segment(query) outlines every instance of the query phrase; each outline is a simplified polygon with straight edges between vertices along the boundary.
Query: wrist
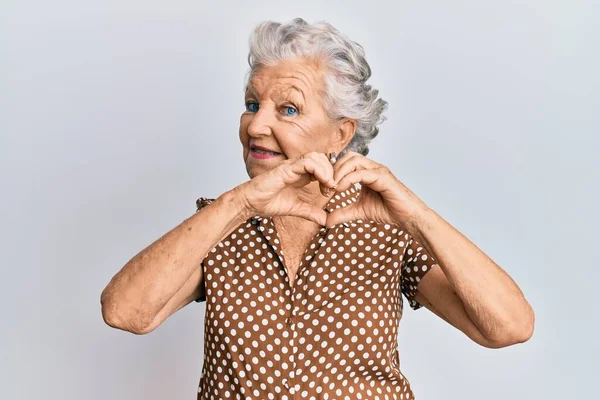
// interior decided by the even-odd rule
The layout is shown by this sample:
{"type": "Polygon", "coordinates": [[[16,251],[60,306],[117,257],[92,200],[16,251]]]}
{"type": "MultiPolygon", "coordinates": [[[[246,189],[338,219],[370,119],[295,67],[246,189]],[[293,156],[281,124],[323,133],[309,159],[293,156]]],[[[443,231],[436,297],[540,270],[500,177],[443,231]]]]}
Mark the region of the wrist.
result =
{"type": "Polygon", "coordinates": [[[238,187],[226,192],[221,195],[222,201],[230,207],[231,207],[233,211],[237,217],[235,218],[239,219],[240,223],[245,221],[254,215],[247,204],[246,199],[243,195],[238,187]]]}
{"type": "Polygon", "coordinates": [[[408,222],[411,231],[415,234],[420,234],[423,230],[431,225],[432,220],[437,214],[433,209],[426,207],[421,208],[417,208],[411,215],[408,222]]]}

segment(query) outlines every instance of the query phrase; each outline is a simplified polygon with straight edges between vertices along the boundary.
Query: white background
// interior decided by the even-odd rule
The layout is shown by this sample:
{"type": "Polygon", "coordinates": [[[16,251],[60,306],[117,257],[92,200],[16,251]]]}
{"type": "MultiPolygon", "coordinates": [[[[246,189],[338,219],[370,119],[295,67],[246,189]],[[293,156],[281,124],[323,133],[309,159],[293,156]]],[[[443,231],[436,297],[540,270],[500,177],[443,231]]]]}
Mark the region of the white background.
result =
{"type": "Polygon", "coordinates": [[[429,311],[406,308],[399,335],[402,368],[419,400],[458,399],[591,399],[597,391],[598,329],[598,228],[600,48],[598,6],[585,1],[380,1],[276,2],[130,1],[48,1],[4,0],[0,11],[0,224],[1,262],[0,399],[194,399],[202,365],[204,304],[190,304],[149,335],[137,336],[105,326],[100,313],[100,293],[113,275],[140,250],[192,214],[199,196],[215,197],[247,180],[238,134],[249,33],[256,24],[266,19],[288,21],[297,16],[312,22],[325,19],[365,47],[373,72],[371,83],[389,103],[387,118],[368,156],[390,167],[402,182],[489,255],[515,279],[536,311],[536,331],[530,342],[498,350],[482,348],[429,311]]]}

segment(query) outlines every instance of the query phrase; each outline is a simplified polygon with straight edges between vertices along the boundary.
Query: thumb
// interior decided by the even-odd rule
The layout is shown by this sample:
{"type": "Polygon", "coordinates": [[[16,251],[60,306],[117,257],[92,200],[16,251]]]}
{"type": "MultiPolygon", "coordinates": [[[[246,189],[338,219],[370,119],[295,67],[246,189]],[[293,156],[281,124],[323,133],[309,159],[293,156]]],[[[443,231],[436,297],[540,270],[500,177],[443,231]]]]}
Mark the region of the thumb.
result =
{"type": "Polygon", "coordinates": [[[341,223],[354,220],[362,218],[360,211],[354,202],[353,204],[343,207],[338,208],[328,214],[326,223],[329,228],[341,223]]]}
{"type": "Polygon", "coordinates": [[[313,205],[299,200],[297,201],[287,215],[290,215],[304,218],[314,222],[322,226],[325,226],[327,219],[327,215],[326,211],[313,205]]]}

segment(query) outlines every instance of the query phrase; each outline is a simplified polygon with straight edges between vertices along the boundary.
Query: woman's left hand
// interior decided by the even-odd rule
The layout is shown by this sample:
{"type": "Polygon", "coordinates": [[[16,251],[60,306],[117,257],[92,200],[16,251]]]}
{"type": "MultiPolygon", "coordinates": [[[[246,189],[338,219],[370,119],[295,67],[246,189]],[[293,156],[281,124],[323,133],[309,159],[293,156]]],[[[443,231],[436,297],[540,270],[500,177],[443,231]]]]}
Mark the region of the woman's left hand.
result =
{"type": "Polygon", "coordinates": [[[333,165],[335,182],[337,183],[336,192],[343,192],[356,183],[361,183],[361,190],[356,202],[344,207],[338,208],[329,214],[327,220],[328,227],[344,222],[359,219],[366,221],[372,220],[380,223],[399,224],[410,230],[418,213],[429,208],[416,195],[395,177],[388,167],[375,162],[356,152],[347,152],[333,165]]]}

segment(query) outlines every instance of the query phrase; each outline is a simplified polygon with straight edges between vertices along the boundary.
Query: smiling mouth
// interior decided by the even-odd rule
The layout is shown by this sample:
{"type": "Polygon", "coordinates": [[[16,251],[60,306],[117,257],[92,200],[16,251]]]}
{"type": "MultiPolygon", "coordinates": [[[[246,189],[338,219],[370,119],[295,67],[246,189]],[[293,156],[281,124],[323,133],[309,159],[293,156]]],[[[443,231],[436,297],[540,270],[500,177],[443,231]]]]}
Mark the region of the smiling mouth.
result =
{"type": "Polygon", "coordinates": [[[277,152],[265,151],[260,149],[254,148],[252,148],[251,151],[252,151],[259,154],[268,155],[279,155],[282,154],[277,152]]]}

